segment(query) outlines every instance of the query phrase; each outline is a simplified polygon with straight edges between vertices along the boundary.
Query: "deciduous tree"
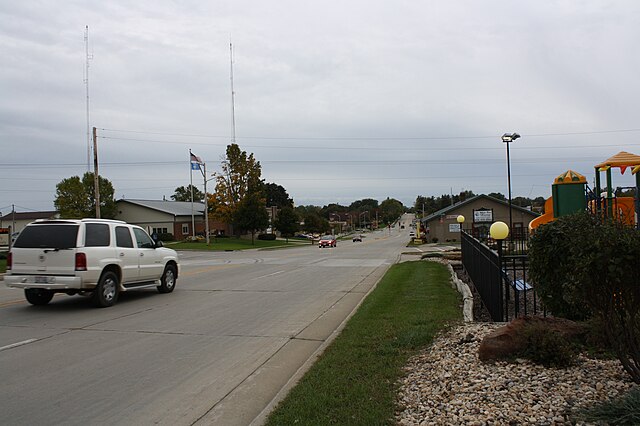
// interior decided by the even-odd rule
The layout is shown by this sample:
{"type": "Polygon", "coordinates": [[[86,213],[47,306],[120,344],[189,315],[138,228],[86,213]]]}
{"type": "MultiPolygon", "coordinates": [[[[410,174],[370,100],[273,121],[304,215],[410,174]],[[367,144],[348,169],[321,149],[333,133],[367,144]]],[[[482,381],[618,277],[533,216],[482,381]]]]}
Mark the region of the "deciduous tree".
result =
{"type": "Polygon", "coordinates": [[[254,192],[245,195],[241,201],[237,205],[234,215],[233,222],[235,229],[241,232],[250,232],[252,236],[252,244],[254,244],[255,238],[255,233],[266,228],[269,223],[269,219],[264,198],[262,198],[260,192],[254,192]]]}
{"type": "Polygon", "coordinates": [[[265,186],[266,203],[268,207],[275,206],[281,208],[286,206],[293,207],[293,199],[289,197],[289,195],[284,187],[280,185],[273,183],[266,183],[265,186]]]}
{"type": "Polygon", "coordinates": [[[404,207],[400,201],[393,199],[388,198],[380,203],[380,218],[383,223],[388,224],[392,223],[402,215],[405,211],[404,207]]]}
{"type": "Polygon", "coordinates": [[[279,211],[276,219],[273,224],[276,229],[286,238],[288,243],[288,238],[293,236],[299,229],[299,225],[300,219],[298,215],[295,211],[291,206],[283,206],[279,211]]]}
{"type": "Polygon", "coordinates": [[[261,194],[259,198],[263,198],[264,184],[261,179],[261,164],[254,158],[253,154],[247,155],[246,151],[242,151],[238,145],[234,143],[227,146],[226,155],[222,162],[222,172],[214,174],[216,182],[215,190],[213,194],[209,195],[209,210],[213,218],[226,223],[233,223],[235,214],[241,201],[249,194],[257,193],[261,194]]]}
{"type": "MultiPolygon", "coordinates": [[[[56,197],[54,201],[54,205],[62,218],[96,218],[95,204],[94,175],[92,172],[88,172],[83,175],[82,179],[78,176],[74,176],[64,179],[56,185],[56,197]]],[[[114,189],[112,183],[105,178],[99,176],[100,207],[101,217],[110,219],[115,217],[117,211],[114,196],[114,189]]]]}
{"type": "Polygon", "coordinates": [[[171,197],[174,201],[178,201],[191,202],[191,191],[193,187],[193,202],[204,202],[204,193],[194,186],[190,184],[191,185],[185,186],[181,186],[175,189],[175,193],[171,197]]]}

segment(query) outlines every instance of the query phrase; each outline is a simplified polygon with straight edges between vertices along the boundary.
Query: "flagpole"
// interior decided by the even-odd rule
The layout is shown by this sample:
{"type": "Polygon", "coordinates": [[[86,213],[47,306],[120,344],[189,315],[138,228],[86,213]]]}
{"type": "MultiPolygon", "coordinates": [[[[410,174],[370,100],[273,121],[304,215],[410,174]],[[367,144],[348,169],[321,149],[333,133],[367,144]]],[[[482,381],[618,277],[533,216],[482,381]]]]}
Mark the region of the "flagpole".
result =
{"type": "Polygon", "coordinates": [[[203,170],[204,188],[204,197],[205,219],[205,225],[206,241],[207,247],[210,243],[209,231],[208,208],[207,185],[206,163],[203,163],[203,167],[204,171],[203,170]]]}
{"type": "Polygon", "coordinates": [[[192,163],[191,159],[193,154],[192,153],[190,149],[189,150],[189,158],[190,180],[190,185],[191,205],[192,227],[192,236],[195,240],[195,226],[194,213],[193,192],[192,168],[192,163]]]}

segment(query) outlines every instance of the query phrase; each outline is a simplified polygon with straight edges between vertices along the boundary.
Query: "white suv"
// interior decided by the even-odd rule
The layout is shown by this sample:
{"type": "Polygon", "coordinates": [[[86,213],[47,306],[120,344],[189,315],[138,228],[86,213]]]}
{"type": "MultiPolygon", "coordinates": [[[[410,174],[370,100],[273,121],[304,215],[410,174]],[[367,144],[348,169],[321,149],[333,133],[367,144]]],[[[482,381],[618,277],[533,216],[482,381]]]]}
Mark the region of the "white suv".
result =
{"type": "Polygon", "coordinates": [[[57,291],[69,294],[91,294],[94,304],[100,307],[107,307],[116,303],[119,292],[155,286],[161,294],[173,291],[178,276],[179,266],[176,251],[163,247],[160,241],[156,242],[141,228],[121,221],[97,219],[61,220],[39,220],[26,226],[15,241],[7,258],[7,272],[4,279],[7,286],[24,289],[26,300],[33,305],[46,305],[57,291]]]}

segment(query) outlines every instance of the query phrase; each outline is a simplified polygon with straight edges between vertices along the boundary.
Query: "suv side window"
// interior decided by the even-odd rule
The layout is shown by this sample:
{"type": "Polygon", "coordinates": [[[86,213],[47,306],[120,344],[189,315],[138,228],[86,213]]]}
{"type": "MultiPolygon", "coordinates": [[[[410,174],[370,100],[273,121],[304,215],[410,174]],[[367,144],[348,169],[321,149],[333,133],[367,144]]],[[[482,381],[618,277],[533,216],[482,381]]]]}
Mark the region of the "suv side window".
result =
{"type": "Polygon", "coordinates": [[[102,247],[110,245],[110,232],[109,225],[105,224],[99,224],[87,223],[86,226],[85,243],[85,247],[102,247]]]}
{"type": "Polygon", "coordinates": [[[137,241],[138,248],[154,248],[155,244],[145,231],[139,228],[133,228],[134,233],[137,241]]]}
{"type": "Polygon", "coordinates": [[[117,247],[130,248],[134,248],[133,242],[129,228],[124,226],[117,226],[115,230],[116,234],[116,243],[117,247]]]}

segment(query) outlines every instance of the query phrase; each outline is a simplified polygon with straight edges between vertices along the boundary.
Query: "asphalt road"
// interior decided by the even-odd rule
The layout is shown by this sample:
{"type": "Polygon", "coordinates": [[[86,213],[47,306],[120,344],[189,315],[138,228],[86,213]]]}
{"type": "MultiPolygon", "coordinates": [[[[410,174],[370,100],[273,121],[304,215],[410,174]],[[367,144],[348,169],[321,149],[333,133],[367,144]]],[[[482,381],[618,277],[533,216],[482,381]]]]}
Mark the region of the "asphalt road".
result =
{"type": "Polygon", "coordinates": [[[42,307],[31,306],[24,301],[21,291],[1,287],[0,297],[0,421],[3,425],[88,424],[241,425],[258,424],[316,357],[403,250],[408,240],[408,227],[369,234],[362,243],[339,241],[337,248],[319,249],[315,246],[265,251],[256,250],[218,253],[180,252],[181,272],[175,292],[161,295],[153,290],[124,293],[114,307],[102,309],[93,308],[88,297],[57,295],[49,305],[42,307]]]}

